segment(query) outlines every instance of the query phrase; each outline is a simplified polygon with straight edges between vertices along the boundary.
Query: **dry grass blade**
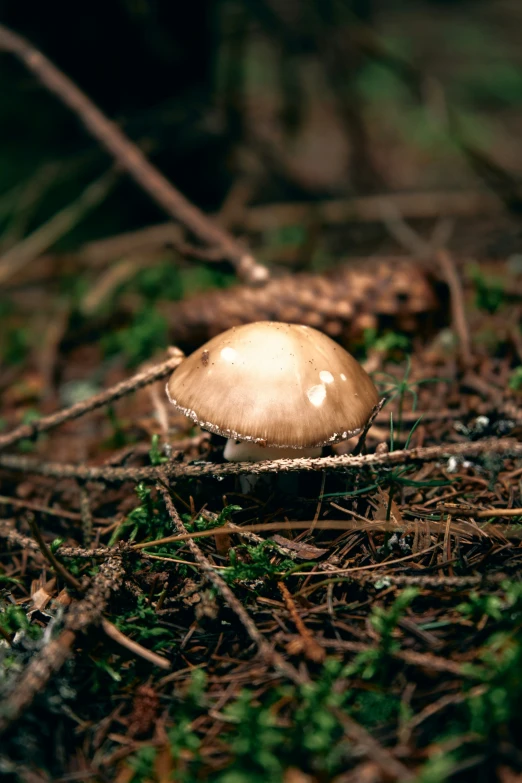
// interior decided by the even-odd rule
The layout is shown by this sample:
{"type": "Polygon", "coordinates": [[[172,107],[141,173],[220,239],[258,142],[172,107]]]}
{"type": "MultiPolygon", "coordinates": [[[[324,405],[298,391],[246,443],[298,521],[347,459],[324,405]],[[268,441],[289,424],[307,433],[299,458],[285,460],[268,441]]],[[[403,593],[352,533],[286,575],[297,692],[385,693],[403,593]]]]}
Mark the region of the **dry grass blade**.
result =
{"type": "Polygon", "coordinates": [[[170,662],[164,657],[144,647],[140,644],[131,639],[121,632],[115,625],[105,618],[101,618],[101,626],[108,637],[128,650],[135,655],[139,656],[156,666],[165,670],[170,670],[171,666],[170,662]]]}
{"type": "Polygon", "coordinates": [[[0,286],[6,282],[25,266],[33,261],[75,226],[89,211],[93,209],[103,201],[117,181],[117,174],[112,169],[101,177],[90,184],[83,192],[78,199],[67,206],[53,216],[52,218],[0,256],[0,286]]]}

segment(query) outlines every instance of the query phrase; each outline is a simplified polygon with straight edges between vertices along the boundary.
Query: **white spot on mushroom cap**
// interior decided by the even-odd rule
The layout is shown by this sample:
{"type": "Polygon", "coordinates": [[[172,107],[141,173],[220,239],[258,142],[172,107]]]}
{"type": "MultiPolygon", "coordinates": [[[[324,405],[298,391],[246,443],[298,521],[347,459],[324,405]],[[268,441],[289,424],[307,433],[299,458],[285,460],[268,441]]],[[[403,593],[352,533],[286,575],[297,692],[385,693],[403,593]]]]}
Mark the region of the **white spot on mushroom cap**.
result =
{"type": "Polygon", "coordinates": [[[319,374],[319,378],[321,379],[323,383],[333,383],[334,378],[331,372],[328,372],[328,370],[322,370],[319,374]]]}
{"type": "Polygon", "coordinates": [[[237,357],[237,351],[230,347],[224,347],[220,352],[221,357],[226,361],[233,362],[237,357]]]}
{"type": "Polygon", "coordinates": [[[320,407],[324,401],[326,397],[326,388],[323,384],[319,384],[311,387],[307,390],[307,394],[308,398],[312,404],[316,407],[320,407]]]}
{"type": "Polygon", "coordinates": [[[346,375],[343,373],[341,373],[340,376],[341,380],[346,381],[347,379],[346,375]]]}

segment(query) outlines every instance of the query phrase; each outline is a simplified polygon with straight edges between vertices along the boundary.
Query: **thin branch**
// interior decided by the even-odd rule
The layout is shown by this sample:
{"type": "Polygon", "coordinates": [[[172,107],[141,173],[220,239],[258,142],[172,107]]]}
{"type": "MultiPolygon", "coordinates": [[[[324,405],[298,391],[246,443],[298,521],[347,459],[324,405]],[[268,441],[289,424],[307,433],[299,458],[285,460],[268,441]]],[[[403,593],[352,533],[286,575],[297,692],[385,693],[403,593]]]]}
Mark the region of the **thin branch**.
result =
{"type": "Polygon", "coordinates": [[[450,292],[450,296],[453,324],[458,336],[461,356],[464,367],[469,367],[473,362],[470,334],[465,312],[463,288],[454,262],[448,251],[438,245],[443,237],[443,229],[447,228],[445,221],[439,224],[440,231],[436,232],[432,242],[428,242],[404,220],[403,216],[395,204],[387,199],[383,199],[381,207],[383,220],[390,234],[406,249],[419,258],[425,260],[433,258],[437,261],[450,292]],[[438,232],[442,236],[437,237],[438,232]]]}
{"type": "Polygon", "coordinates": [[[332,708],[332,712],[337,717],[349,739],[356,743],[357,748],[362,750],[365,754],[382,772],[386,774],[386,780],[390,779],[406,783],[415,779],[416,777],[406,766],[393,755],[391,751],[380,744],[372,735],[368,730],[343,711],[337,708],[332,708]]]}
{"type": "Polygon", "coordinates": [[[384,396],[374,407],[368,420],[363,430],[358,439],[356,446],[352,452],[352,456],[356,456],[360,454],[364,448],[367,435],[386,402],[386,398],[384,396]]]}
{"type": "Polygon", "coordinates": [[[466,317],[462,284],[453,259],[449,253],[444,249],[440,249],[435,254],[450,291],[450,298],[453,324],[458,337],[460,351],[462,362],[465,368],[470,367],[473,362],[473,358],[469,328],[466,317]]]}
{"type": "MultiPolygon", "coordinates": [[[[466,191],[426,191],[366,196],[341,200],[327,200],[310,203],[274,203],[249,207],[240,218],[240,223],[247,232],[263,232],[275,225],[280,226],[303,224],[333,225],[350,223],[379,222],[382,218],[382,199],[394,205],[405,219],[440,218],[444,216],[469,216],[498,214],[503,211],[502,202],[488,190],[466,191]]],[[[178,247],[184,242],[178,225],[171,223],[162,223],[113,236],[88,242],[78,252],[80,259],[97,266],[106,264],[118,257],[170,245],[178,247]]]]}
{"type": "MultiPolygon", "coordinates": [[[[237,475],[248,473],[259,474],[286,472],[331,470],[346,471],[430,462],[446,459],[453,456],[464,459],[475,458],[485,454],[494,454],[508,458],[522,458],[522,444],[513,438],[488,438],[472,442],[433,446],[356,456],[344,455],[310,459],[304,458],[275,460],[256,463],[243,462],[218,464],[184,465],[172,462],[160,467],[124,468],[106,466],[91,467],[40,461],[34,458],[20,455],[0,455],[0,467],[15,471],[60,478],[74,478],[80,481],[94,480],[115,483],[130,481],[155,482],[163,476],[173,479],[237,475]]],[[[25,427],[31,425],[24,425],[24,434],[20,437],[27,437],[25,427]]],[[[0,447],[4,444],[0,438],[0,447]]]]}
{"type": "Polygon", "coordinates": [[[161,656],[146,648],[137,642],[131,639],[124,634],[111,622],[105,618],[101,618],[101,626],[108,637],[114,641],[127,649],[135,655],[139,656],[153,664],[165,670],[171,670],[171,663],[165,657],[161,656]]]}
{"type": "MultiPolygon", "coordinates": [[[[409,665],[417,667],[422,667],[434,671],[450,674],[457,677],[463,677],[468,676],[464,667],[457,662],[429,653],[421,653],[411,650],[404,650],[399,649],[390,651],[390,656],[409,665]]],[[[321,644],[324,648],[358,653],[365,652],[372,649],[370,645],[360,642],[344,640],[326,639],[322,639],[321,644]]]]}
{"type": "Polygon", "coordinates": [[[170,349],[175,353],[169,360],[144,371],[90,398],[65,409],[41,418],[29,424],[21,425],[5,435],[0,436],[0,450],[13,445],[24,439],[34,438],[39,434],[50,430],[66,422],[80,417],[87,413],[117,400],[126,395],[167,376],[178,366],[184,357],[181,351],[177,349],[170,349]]]}
{"type": "Polygon", "coordinates": [[[433,246],[419,235],[404,219],[402,212],[395,202],[387,198],[381,198],[380,203],[381,218],[390,235],[401,245],[414,256],[420,259],[425,260],[433,256],[434,250],[433,246]]]}
{"type": "Polygon", "coordinates": [[[34,536],[43,555],[57,574],[61,576],[66,583],[75,590],[81,592],[83,587],[78,580],[60,563],[45,542],[37,524],[36,523],[32,514],[27,515],[29,525],[34,536]]]}
{"type": "Polygon", "coordinates": [[[78,117],[89,132],[157,203],[171,216],[178,220],[203,241],[210,245],[221,248],[223,256],[232,262],[240,275],[246,282],[261,283],[268,279],[268,270],[257,262],[244,246],[236,240],[226,231],[211,221],[167,180],[151,163],[140,149],[126,137],[117,125],[109,120],[83,92],[45,56],[28,41],[5,26],[0,24],[0,49],[12,54],[19,60],[37,77],[39,81],[78,117]]]}
{"type": "MultiPolygon", "coordinates": [[[[298,685],[303,684],[305,678],[278,653],[272,647],[261,633],[241,603],[231,589],[216,571],[195,541],[189,538],[188,543],[189,550],[201,567],[204,574],[239,619],[250,637],[255,644],[266,663],[272,666],[288,679],[298,685]]],[[[167,488],[163,483],[158,483],[158,489],[162,495],[169,515],[180,534],[186,535],[187,531],[177,511],[167,488]]]]}
{"type": "MultiPolygon", "coordinates": [[[[28,511],[33,511],[38,513],[69,520],[77,522],[81,520],[81,514],[77,512],[73,512],[55,507],[49,507],[30,501],[8,496],[0,495],[0,506],[11,506],[14,508],[21,508],[28,511]]],[[[106,524],[106,519],[96,519],[96,524],[106,524]]]]}

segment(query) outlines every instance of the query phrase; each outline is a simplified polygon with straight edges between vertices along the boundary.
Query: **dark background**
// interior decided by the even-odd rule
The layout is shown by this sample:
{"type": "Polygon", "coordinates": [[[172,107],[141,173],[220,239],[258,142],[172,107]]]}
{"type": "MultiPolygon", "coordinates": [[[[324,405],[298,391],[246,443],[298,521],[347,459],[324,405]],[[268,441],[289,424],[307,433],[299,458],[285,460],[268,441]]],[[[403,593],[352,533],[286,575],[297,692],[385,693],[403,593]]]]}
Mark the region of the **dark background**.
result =
{"type": "MultiPolygon", "coordinates": [[[[217,209],[237,176],[253,168],[258,181],[253,201],[316,198],[331,194],[354,193],[432,186],[466,186],[476,175],[447,126],[446,102],[459,114],[466,140],[512,173],[522,170],[516,139],[522,102],[522,74],[519,47],[521,16],[518,3],[471,0],[394,1],[274,0],[173,2],[168,0],[127,0],[43,3],[14,0],[0,4],[1,21],[27,37],[80,86],[130,137],[145,146],[155,163],[184,193],[206,210],[217,209]],[[383,51],[394,52],[420,72],[420,85],[401,62],[383,61],[383,51]],[[350,151],[331,152],[344,143],[331,136],[332,125],[344,132],[350,151]],[[303,144],[294,156],[298,137],[307,130],[314,143],[303,144]],[[363,39],[367,31],[376,36],[379,49],[363,39]],[[306,109],[312,104],[313,122],[306,109]]],[[[31,175],[49,160],[70,167],[45,194],[29,223],[35,226],[107,166],[107,158],[67,109],[49,95],[21,65],[5,54],[0,57],[0,194],[31,175]]],[[[163,218],[157,207],[134,186],[123,180],[104,205],[64,242],[139,226],[163,218]]]]}

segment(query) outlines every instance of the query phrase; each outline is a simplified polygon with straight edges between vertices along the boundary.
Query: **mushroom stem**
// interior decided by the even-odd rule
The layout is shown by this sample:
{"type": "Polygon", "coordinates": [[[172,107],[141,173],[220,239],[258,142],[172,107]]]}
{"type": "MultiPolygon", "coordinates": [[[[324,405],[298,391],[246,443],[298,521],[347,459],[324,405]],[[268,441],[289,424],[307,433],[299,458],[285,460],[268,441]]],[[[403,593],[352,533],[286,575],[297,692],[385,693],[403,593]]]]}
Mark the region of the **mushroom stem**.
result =
{"type": "Polygon", "coordinates": [[[255,462],[267,460],[317,457],[321,456],[322,451],[321,447],[300,448],[284,447],[268,447],[249,441],[237,441],[232,439],[228,439],[224,451],[224,457],[227,461],[240,462],[255,462]]]}
{"type": "MultiPolygon", "coordinates": [[[[274,459],[287,459],[309,457],[319,457],[322,453],[322,447],[299,448],[285,447],[268,447],[249,441],[238,441],[228,438],[224,451],[225,460],[236,462],[256,462],[274,459]]],[[[253,474],[243,474],[238,477],[239,488],[243,494],[249,494],[257,488],[264,482],[266,485],[266,477],[253,474]]],[[[297,490],[297,476],[290,476],[286,475],[278,478],[284,479],[280,489],[294,495],[297,490]]]]}

